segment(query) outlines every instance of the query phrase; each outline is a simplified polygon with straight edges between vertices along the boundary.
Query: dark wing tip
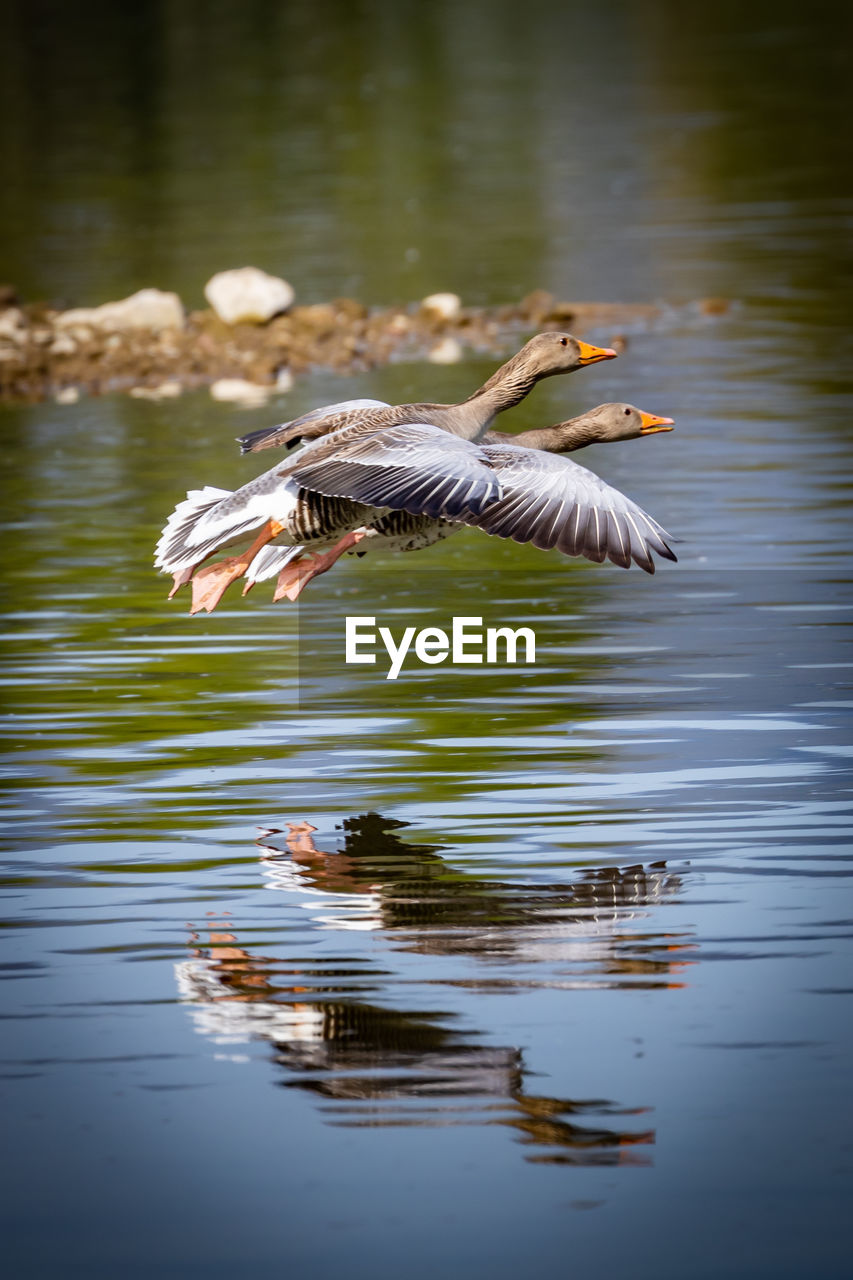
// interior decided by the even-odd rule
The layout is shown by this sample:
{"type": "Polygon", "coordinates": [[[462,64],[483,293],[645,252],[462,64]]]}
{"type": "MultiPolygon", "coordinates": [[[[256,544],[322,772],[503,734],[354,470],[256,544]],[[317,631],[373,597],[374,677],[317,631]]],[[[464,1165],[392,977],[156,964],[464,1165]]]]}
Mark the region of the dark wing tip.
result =
{"type": "MultiPolygon", "coordinates": [[[[236,438],[241,448],[241,455],[274,447],[283,441],[283,430],[290,424],[286,423],[260,429],[249,433],[241,437],[236,438]]],[[[297,440],[288,440],[286,445],[290,447],[297,440]]]]}
{"type": "Polygon", "coordinates": [[[241,437],[236,438],[240,448],[241,454],[246,454],[252,452],[257,441],[269,434],[269,428],[265,428],[260,430],[249,433],[241,437]]]}

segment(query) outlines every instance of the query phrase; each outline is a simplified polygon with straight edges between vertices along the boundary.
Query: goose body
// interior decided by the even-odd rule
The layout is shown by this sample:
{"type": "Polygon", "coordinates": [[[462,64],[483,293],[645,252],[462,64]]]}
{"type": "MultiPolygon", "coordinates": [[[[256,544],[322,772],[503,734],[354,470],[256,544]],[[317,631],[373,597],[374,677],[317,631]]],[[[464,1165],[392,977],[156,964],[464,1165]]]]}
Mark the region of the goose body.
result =
{"type": "Polygon", "coordinates": [[[191,492],[175,509],[162,532],[155,551],[155,567],[174,576],[173,592],[193,578],[193,611],[214,609],[230,582],[243,575],[259,551],[272,542],[278,547],[320,550],[338,545],[341,538],[353,533],[352,546],[366,534],[359,532],[392,508],[428,517],[461,518],[467,511],[477,510],[500,495],[500,486],[475,444],[428,424],[411,424],[379,431],[354,426],[307,445],[290,464],[278,464],[234,492],[209,487],[191,492]],[[196,568],[213,553],[239,543],[252,531],[258,534],[247,553],[196,573],[196,568]]]}
{"type": "MultiPolygon", "coordinates": [[[[666,558],[676,559],[665,540],[669,535],[641,509],[589,471],[560,456],[591,444],[619,441],[672,430],[672,420],[647,413],[626,403],[608,403],[554,426],[513,435],[490,431],[483,439],[480,450],[501,484],[502,498],[471,517],[453,520],[392,509],[370,524],[355,554],[378,550],[394,554],[427,548],[470,524],[496,535],[546,548],[557,546],[567,554],[581,554],[596,561],[607,558],[625,568],[633,561],[649,573],[655,572],[650,550],[666,558]],[[592,514],[592,528],[581,530],[577,509],[585,509],[592,514]],[[563,517],[575,510],[573,530],[565,527],[563,517]],[[583,542],[589,546],[588,551],[568,549],[583,542]]],[[[276,576],[302,555],[295,547],[284,553],[273,545],[259,552],[246,574],[249,584],[276,576]]]]}
{"type": "Polygon", "coordinates": [[[456,437],[431,424],[408,424],[376,431],[353,425],[308,445],[288,465],[279,464],[235,492],[208,488],[192,492],[174,511],[158,543],[156,566],[174,575],[176,591],[207,556],[261,530],[249,549],[241,556],[194,574],[192,612],[214,609],[230,581],[245,575],[248,588],[255,582],[279,574],[276,597],[296,598],[309,580],[328,569],[347,551],[375,546],[403,550],[419,549],[449,535],[461,522],[494,535],[600,561],[606,558],[626,568],[633,562],[654,573],[653,553],[675,560],[661,526],[616,489],[560,454],[596,440],[619,439],[670,429],[670,422],[625,405],[606,405],[567,423],[514,437],[494,434],[479,444],[456,437]],[[321,553],[305,561],[307,550],[321,553]]]}
{"type": "Polygon", "coordinates": [[[498,412],[520,402],[540,379],[616,356],[611,349],[593,347],[565,333],[544,333],[535,336],[466,401],[456,405],[387,405],[374,401],[352,401],[315,410],[300,419],[242,438],[243,452],[300,442],[307,444],[293,465],[272,469],[233,494],[207,489],[192,491],[169,519],[156,548],[156,567],[173,574],[175,590],[193,577],[193,611],[214,609],[227,586],[244,573],[256,554],[271,541],[299,546],[298,525],[324,532],[340,556],[343,544],[334,540],[346,535],[347,549],[367,535],[359,527],[389,509],[438,518],[458,518],[500,495],[488,461],[458,448],[482,436],[498,412]],[[259,529],[254,542],[243,555],[195,573],[197,566],[214,550],[230,546],[247,531],[259,529]],[[372,514],[346,504],[322,504],[302,491],[377,507],[372,514]]]}

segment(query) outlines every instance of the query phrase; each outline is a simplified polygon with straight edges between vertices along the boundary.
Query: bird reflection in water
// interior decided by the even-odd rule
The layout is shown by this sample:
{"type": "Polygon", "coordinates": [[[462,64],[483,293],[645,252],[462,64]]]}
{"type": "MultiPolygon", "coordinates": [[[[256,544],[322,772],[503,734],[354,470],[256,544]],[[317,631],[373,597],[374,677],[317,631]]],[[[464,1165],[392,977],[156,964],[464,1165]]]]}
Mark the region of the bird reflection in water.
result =
{"type": "MultiPolygon", "coordinates": [[[[457,871],[440,856],[442,846],[405,843],[394,832],[409,824],[370,813],[342,821],[343,847],[331,852],[316,848],[313,826],[305,822],[289,823],[287,832],[267,831],[258,841],[268,886],[309,896],[317,924],[346,929],[381,929],[406,950],[424,954],[465,955],[485,960],[545,961],[576,966],[583,976],[576,980],[547,980],[547,986],[682,986],[676,974],[689,963],[690,940],[678,934],[631,930],[631,923],[646,916],[650,907],[675,895],[681,882],[660,863],[622,867],[582,868],[570,883],[508,883],[457,871]]],[[[525,985],[519,977],[497,979],[484,977],[463,984],[488,988],[525,985]]],[[[533,985],[546,985],[538,976],[533,985]]]]}
{"type": "MultiPolygon", "coordinates": [[[[328,1119],[339,1126],[391,1126],[504,1125],[516,1131],[536,1162],[581,1165],[649,1164],[644,1148],[655,1141],[654,1130],[642,1127],[643,1107],[624,1107],[606,1099],[568,1099],[530,1093],[525,1086],[525,1066],[520,1048],[482,1043],[483,1031],[458,1029],[454,1016],[439,1009],[393,1008],[378,1002],[393,990],[394,976],[367,957],[310,962],[261,956],[240,944],[234,925],[211,922],[207,942],[193,932],[193,958],[176,966],[181,998],[190,1003],[197,1029],[221,1045],[263,1039],[273,1046],[274,1061],[286,1071],[282,1086],[302,1089],[329,1103],[328,1119]]],[[[678,880],[661,866],[583,870],[573,884],[521,886],[461,876],[446,865],[435,846],[406,844],[394,832],[403,824],[368,813],[343,822],[343,848],[332,854],[317,848],[309,823],[291,823],[287,832],[265,832],[261,846],[261,862],[270,887],[311,894],[315,924],[327,928],[382,929],[394,944],[418,953],[565,963],[579,948],[599,976],[564,981],[551,970],[546,979],[494,979],[503,989],[530,986],[677,986],[672,977],[687,944],[674,937],[625,932],[623,926],[651,905],[677,893],[678,880]]],[[[441,978],[441,985],[479,988],[479,980],[441,978]]]]}

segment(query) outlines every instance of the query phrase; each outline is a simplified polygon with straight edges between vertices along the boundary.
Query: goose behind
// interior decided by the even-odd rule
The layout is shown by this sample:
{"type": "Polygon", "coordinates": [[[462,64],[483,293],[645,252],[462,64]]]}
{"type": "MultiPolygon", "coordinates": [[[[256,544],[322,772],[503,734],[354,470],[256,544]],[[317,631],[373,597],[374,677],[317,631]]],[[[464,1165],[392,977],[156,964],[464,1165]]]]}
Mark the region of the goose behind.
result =
{"type": "Polygon", "coordinates": [[[352,400],[322,407],[291,421],[251,433],[238,439],[243,453],[283,446],[289,449],[298,443],[314,440],[346,428],[359,426],[375,429],[409,423],[428,423],[465,439],[478,439],[490,426],[497,414],[520,403],[538,382],[547,377],[568,373],[598,362],[615,358],[617,354],[613,349],[596,347],[564,332],[540,333],[530,340],[467,399],[457,404],[414,403],[394,406],[371,400],[352,400]]]}

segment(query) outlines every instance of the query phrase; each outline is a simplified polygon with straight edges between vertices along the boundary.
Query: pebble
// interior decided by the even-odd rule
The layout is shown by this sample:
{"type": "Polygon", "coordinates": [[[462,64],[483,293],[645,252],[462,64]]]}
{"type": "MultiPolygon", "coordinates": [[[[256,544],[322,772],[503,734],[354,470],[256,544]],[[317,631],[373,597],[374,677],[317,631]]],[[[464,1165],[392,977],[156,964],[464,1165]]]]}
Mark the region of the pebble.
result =
{"type": "Polygon", "coordinates": [[[134,398],[156,401],[168,398],[174,398],[181,395],[183,390],[182,384],[176,380],[168,380],[154,387],[135,386],[129,391],[130,396],[134,398]]]}
{"type": "Polygon", "coordinates": [[[288,282],[270,275],[255,267],[246,267],[217,273],[207,283],[204,289],[205,297],[220,320],[227,324],[251,323],[262,324],[288,309],[292,304],[295,296],[293,288],[288,282]]]}
{"type": "Polygon", "coordinates": [[[19,308],[10,307],[0,312],[0,339],[17,343],[24,341],[27,335],[27,331],[23,312],[19,308]]]}
{"type": "Polygon", "coordinates": [[[432,347],[427,356],[428,362],[436,364],[452,364],[461,361],[463,351],[460,343],[454,337],[446,337],[432,347]]]}
{"type": "Polygon", "coordinates": [[[448,322],[453,322],[459,318],[462,307],[461,299],[457,294],[449,292],[439,292],[424,298],[419,306],[421,310],[428,318],[448,322]]]}
{"type": "Polygon", "coordinates": [[[116,331],[143,329],[158,331],[183,327],[185,318],[183,306],[178,295],[153,288],[141,290],[127,298],[94,308],[76,308],[57,314],[54,323],[56,328],[67,329],[82,326],[90,326],[97,329],[116,331]]]}
{"type": "Polygon", "coordinates": [[[56,356],[73,355],[77,350],[77,344],[68,333],[59,333],[50,344],[48,348],[50,354],[56,356]]]}
{"type": "Polygon", "coordinates": [[[714,316],[726,314],[731,308],[731,302],[727,299],[715,297],[709,297],[699,301],[698,308],[701,314],[708,316],[714,316]]]}
{"type": "Polygon", "coordinates": [[[56,403],[63,404],[72,404],[77,402],[80,397],[80,392],[78,388],[74,386],[68,386],[57,391],[54,397],[56,403]]]}
{"type": "Polygon", "coordinates": [[[242,379],[228,378],[218,380],[211,385],[210,390],[211,397],[217,401],[237,403],[246,407],[259,407],[265,404],[276,388],[271,385],[253,383],[242,379]]]}

